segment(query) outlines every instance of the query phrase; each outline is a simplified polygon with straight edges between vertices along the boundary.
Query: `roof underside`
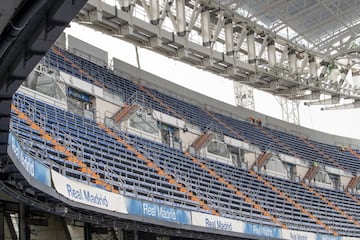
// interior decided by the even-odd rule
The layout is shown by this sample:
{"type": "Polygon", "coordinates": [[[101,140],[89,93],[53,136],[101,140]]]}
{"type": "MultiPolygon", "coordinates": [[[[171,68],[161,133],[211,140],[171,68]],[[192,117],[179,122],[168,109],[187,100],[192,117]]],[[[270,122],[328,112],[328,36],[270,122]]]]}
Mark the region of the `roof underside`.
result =
{"type": "Polygon", "coordinates": [[[357,43],[358,35],[360,31],[360,1],[354,0],[254,0],[217,0],[218,3],[234,11],[256,23],[296,43],[301,44],[320,52],[330,54],[340,50],[349,48],[353,43],[357,43]]]}

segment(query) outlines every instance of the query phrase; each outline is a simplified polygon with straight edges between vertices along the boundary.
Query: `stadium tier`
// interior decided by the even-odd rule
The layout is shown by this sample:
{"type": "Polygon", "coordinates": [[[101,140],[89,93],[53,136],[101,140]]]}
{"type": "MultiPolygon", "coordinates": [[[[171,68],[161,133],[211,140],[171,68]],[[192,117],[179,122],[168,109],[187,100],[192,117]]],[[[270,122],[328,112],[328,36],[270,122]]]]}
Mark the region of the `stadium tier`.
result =
{"type": "MultiPolygon", "coordinates": [[[[114,196],[124,196],[130,204],[138,201],[156,206],[164,206],[190,216],[191,220],[178,223],[229,231],[237,231],[256,236],[279,238],[287,238],[290,234],[317,239],[338,239],[342,236],[360,238],[360,218],[359,197],[355,195],[356,187],[336,186],[326,188],[314,185],[314,178],[319,171],[326,172],[327,167],[351,173],[347,182],[355,181],[360,162],[355,149],[346,149],[293,135],[250,121],[233,118],[179,99],[152,88],[131,81],[119,76],[109,69],[61,48],[53,47],[44,58],[42,63],[57,71],[63,72],[77,79],[116,93],[124,101],[118,103],[121,116],[128,114],[131,106],[139,105],[125,121],[139,121],[144,113],[136,111],[143,107],[151,111],[156,111],[184,122],[178,137],[179,143],[188,131],[198,138],[198,149],[194,149],[196,144],[180,145],[170,144],[171,141],[160,141],[128,129],[123,129],[121,123],[117,124],[115,120],[109,125],[96,119],[75,114],[66,109],[56,107],[26,94],[18,93],[14,95],[13,100],[10,132],[19,144],[24,152],[49,169],[54,176],[60,174],[74,184],[81,183],[95,189],[100,189],[114,196]],[[245,164],[233,164],[202,155],[200,150],[213,141],[200,138],[210,133],[219,137],[218,142],[224,143],[224,137],[252,147],[242,151],[245,164]],[[266,153],[276,156],[288,156],[301,162],[302,176],[284,178],[269,173],[266,168],[266,153]],[[134,95],[141,96],[134,102],[134,95]],[[240,223],[242,231],[236,228],[240,223]],[[206,219],[204,223],[200,223],[201,219],[206,219]],[[260,164],[261,158],[265,163],[260,164]],[[252,160],[246,159],[248,155],[252,160]]],[[[67,185],[66,191],[59,193],[71,200],[81,202],[83,196],[67,185]]],[[[126,211],[130,214],[147,214],[137,212],[129,207],[126,211]]],[[[97,200],[98,207],[103,207],[104,200],[97,200]]],[[[157,120],[157,127],[161,128],[163,123],[157,120]]],[[[53,184],[59,186],[54,177],[53,184]]]]}
{"type": "Polygon", "coordinates": [[[360,162],[358,158],[349,152],[341,151],[338,146],[322,144],[320,142],[308,141],[296,136],[276,130],[258,126],[249,122],[231,118],[217,113],[210,113],[206,110],[162,93],[154,89],[148,89],[118,76],[107,69],[67,51],[54,47],[45,58],[46,63],[63,71],[90,83],[94,83],[95,79],[102,86],[123,95],[124,99],[129,99],[135,92],[145,92],[145,98],[143,101],[153,109],[169,114],[175,117],[181,118],[203,130],[211,128],[224,134],[253,144],[260,147],[263,151],[273,151],[291,155],[310,162],[315,162],[330,166],[344,168],[350,171],[354,174],[358,171],[360,162]],[[319,145],[320,147],[314,149],[314,145],[319,145]]]}

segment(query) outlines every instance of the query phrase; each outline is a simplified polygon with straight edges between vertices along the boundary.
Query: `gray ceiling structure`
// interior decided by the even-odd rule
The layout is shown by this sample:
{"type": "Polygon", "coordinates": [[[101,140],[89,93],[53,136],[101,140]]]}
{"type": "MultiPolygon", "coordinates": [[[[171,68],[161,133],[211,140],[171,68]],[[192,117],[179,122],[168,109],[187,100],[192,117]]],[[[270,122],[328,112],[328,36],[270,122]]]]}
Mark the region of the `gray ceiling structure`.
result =
{"type": "Polygon", "coordinates": [[[290,100],[306,100],[308,105],[317,104],[327,104],[334,105],[346,103],[348,107],[360,107],[360,83],[353,82],[351,76],[358,76],[360,67],[359,54],[360,48],[358,36],[360,29],[359,21],[360,3],[355,0],[205,0],[109,0],[103,1],[89,0],[80,12],[76,21],[113,36],[121,38],[198,67],[250,86],[290,100]]]}

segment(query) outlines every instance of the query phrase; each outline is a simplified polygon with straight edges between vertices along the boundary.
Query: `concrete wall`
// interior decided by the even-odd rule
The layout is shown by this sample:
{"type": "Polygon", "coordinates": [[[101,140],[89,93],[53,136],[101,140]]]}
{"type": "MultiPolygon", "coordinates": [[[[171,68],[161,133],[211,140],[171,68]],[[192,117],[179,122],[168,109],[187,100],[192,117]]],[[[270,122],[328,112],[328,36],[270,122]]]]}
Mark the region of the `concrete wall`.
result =
{"type": "Polygon", "coordinates": [[[253,165],[258,156],[257,155],[257,154],[250,152],[246,152],[244,155],[244,157],[245,163],[246,161],[249,167],[253,165]]]}
{"type": "Polygon", "coordinates": [[[67,225],[68,230],[72,239],[73,240],[83,240],[84,238],[84,231],[83,227],[79,227],[72,225],[67,225]]]}
{"type": "Polygon", "coordinates": [[[54,216],[50,216],[48,219],[48,226],[36,226],[30,225],[30,230],[31,234],[30,239],[33,240],[43,240],[47,239],[56,240],[62,240],[66,239],[66,235],[65,235],[61,220],[58,218],[54,216]]]}
{"type": "Polygon", "coordinates": [[[299,179],[303,179],[309,169],[308,167],[307,167],[296,165],[296,169],[297,175],[301,178],[299,179]]]}
{"type": "Polygon", "coordinates": [[[111,118],[115,112],[116,113],[120,108],[120,106],[109,102],[97,97],[96,98],[96,103],[95,101],[96,107],[96,121],[101,122],[103,123],[105,118],[106,117],[107,117],[111,118]]]}
{"type": "Polygon", "coordinates": [[[67,35],[68,39],[68,48],[69,50],[73,50],[79,53],[83,53],[82,56],[83,57],[102,66],[108,66],[108,53],[105,51],[101,49],[89,44],[70,35],[67,35]]]}
{"type": "Polygon", "coordinates": [[[66,35],[64,32],[62,33],[61,34],[56,41],[55,44],[61,47],[62,48],[66,48],[66,35]]]}
{"type": "Polygon", "coordinates": [[[184,151],[186,151],[188,148],[195,140],[199,135],[190,131],[186,132],[180,130],[179,132],[180,138],[182,142],[182,146],[184,151]]]}

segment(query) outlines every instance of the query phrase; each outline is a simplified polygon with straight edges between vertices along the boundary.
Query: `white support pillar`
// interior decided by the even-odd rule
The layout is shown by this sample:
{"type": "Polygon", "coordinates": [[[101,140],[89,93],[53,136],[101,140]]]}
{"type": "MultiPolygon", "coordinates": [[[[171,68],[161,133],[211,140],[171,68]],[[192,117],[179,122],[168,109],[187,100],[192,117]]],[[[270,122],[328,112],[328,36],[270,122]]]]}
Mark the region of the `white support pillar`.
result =
{"type": "Polygon", "coordinates": [[[201,14],[201,30],[203,46],[209,46],[211,42],[211,35],[210,20],[210,16],[209,7],[205,6],[206,7],[203,7],[201,14]]]}
{"type": "Polygon", "coordinates": [[[296,50],[294,49],[289,49],[288,55],[289,63],[289,72],[293,74],[297,73],[297,63],[296,50]]]}
{"type": "Polygon", "coordinates": [[[185,0],[176,0],[176,17],[177,23],[178,29],[177,27],[178,33],[177,31],[178,36],[185,36],[186,32],[186,21],[185,4],[185,0]]]}
{"type": "Polygon", "coordinates": [[[224,12],[223,14],[222,10],[218,16],[218,20],[217,23],[215,27],[214,33],[211,36],[211,48],[213,48],[220,33],[224,26],[225,21],[224,12]]]}
{"type": "Polygon", "coordinates": [[[309,56],[309,66],[310,78],[312,79],[316,79],[317,77],[317,70],[315,58],[314,56],[309,56]]]}
{"type": "Polygon", "coordinates": [[[269,66],[274,67],[276,64],[276,58],[275,41],[273,39],[269,39],[268,42],[267,51],[268,49],[268,60],[269,66]]]}
{"type": "Polygon", "coordinates": [[[150,13],[150,23],[154,25],[157,25],[159,22],[159,0],[150,0],[150,5],[149,9],[150,13]]]}
{"type": "Polygon", "coordinates": [[[303,60],[301,61],[301,65],[299,70],[298,68],[298,73],[302,74],[303,73],[304,73],[305,68],[309,63],[309,56],[307,52],[304,52],[303,55],[303,60]]]}
{"type": "Polygon", "coordinates": [[[117,0],[121,10],[125,12],[129,12],[131,5],[131,1],[129,0],[117,0]]]}
{"type": "Polygon", "coordinates": [[[233,31],[233,24],[231,19],[226,19],[225,24],[225,40],[226,54],[229,55],[233,55],[234,51],[233,31]]]}
{"type": "Polygon", "coordinates": [[[256,61],[255,41],[254,34],[254,30],[252,29],[250,29],[247,34],[247,39],[248,57],[248,62],[251,63],[255,63],[256,61]]]}
{"type": "Polygon", "coordinates": [[[261,59],[267,45],[268,36],[266,35],[263,39],[263,40],[260,50],[258,54],[258,59],[261,59]]]}
{"type": "Polygon", "coordinates": [[[287,48],[285,48],[282,53],[281,56],[279,63],[281,66],[285,60],[286,56],[287,58],[288,56],[289,49],[287,48]]]}
{"type": "Polygon", "coordinates": [[[239,37],[237,41],[237,44],[235,48],[235,52],[238,52],[240,49],[244,41],[248,31],[246,31],[248,30],[244,27],[243,26],[239,37]]]}
{"type": "Polygon", "coordinates": [[[321,62],[320,63],[321,67],[322,65],[322,69],[319,77],[321,78],[319,79],[323,79],[325,77],[325,73],[327,72],[329,64],[330,64],[328,61],[324,60],[321,62]]]}
{"type": "Polygon", "coordinates": [[[339,86],[342,86],[344,84],[345,80],[346,77],[349,71],[348,67],[347,69],[341,69],[340,72],[340,76],[339,83],[338,81],[339,86]]]}

